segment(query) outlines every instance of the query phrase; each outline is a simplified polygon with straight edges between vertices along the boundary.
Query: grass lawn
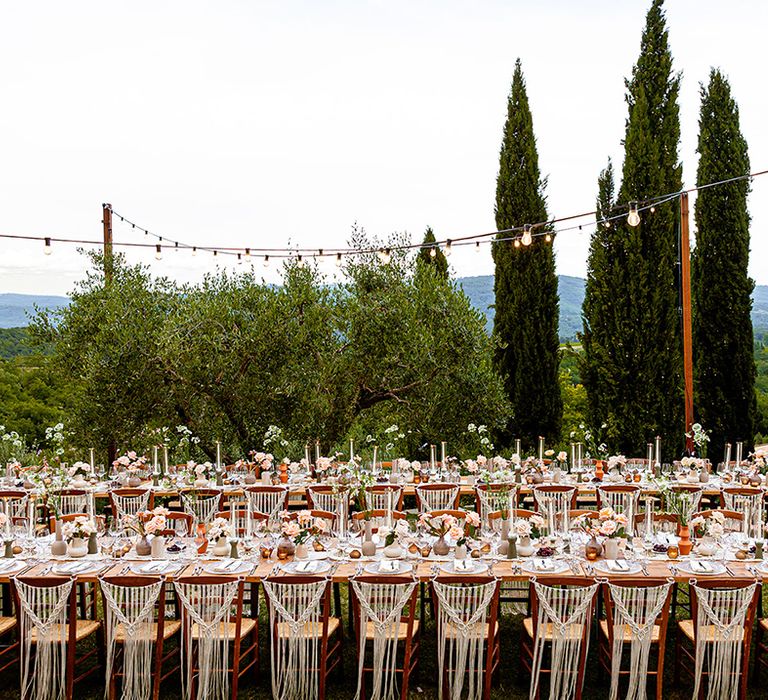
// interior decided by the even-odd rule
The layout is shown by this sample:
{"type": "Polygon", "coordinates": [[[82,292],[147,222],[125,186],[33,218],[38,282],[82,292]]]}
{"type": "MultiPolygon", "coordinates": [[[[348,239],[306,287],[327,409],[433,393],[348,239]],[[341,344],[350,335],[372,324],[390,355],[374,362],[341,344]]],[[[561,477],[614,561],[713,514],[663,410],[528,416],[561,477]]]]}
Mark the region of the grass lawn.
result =
{"type": "MultiPolygon", "coordinates": [[[[491,695],[497,700],[514,700],[527,698],[530,680],[521,665],[518,645],[522,616],[503,613],[501,622],[502,666],[491,695]]],[[[437,700],[437,672],[435,624],[428,613],[418,673],[411,683],[410,697],[437,700]]],[[[266,645],[267,618],[263,611],[264,602],[262,597],[261,633],[262,637],[262,651],[261,667],[257,676],[241,679],[240,698],[265,700],[271,697],[268,651],[266,645]]],[[[352,639],[346,634],[343,672],[332,678],[329,685],[328,698],[342,700],[354,698],[356,689],[357,669],[352,639]]],[[[585,700],[602,699],[608,697],[609,685],[608,678],[599,676],[596,639],[592,634],[584,694],[585,700]]],[[[693,685],[683,677],[679,686],[675,686],[673,675],[674,644],[671,637],[668,641],[664,694],[665,698],[691,698],[693,685]]],[[[17,669],[0,674],[0,700],[19,698],[19,682],[17,669]]],[[[102,679],[81,684],[76,687],[76,700],[99,700],[103,697],[104,685],[102,679]]],[[[164,685],[161,697],[170,699],[181,698],[180,682],[173,680],[164,685]]],[[[768,671],[764,670],[760,683],[752,682],[748,698],[765,697],[765,686],[761,684],[768,682],[768,671]]],[[[649,685],[649,697],[653,697],[653,687],[649,685]]]]}

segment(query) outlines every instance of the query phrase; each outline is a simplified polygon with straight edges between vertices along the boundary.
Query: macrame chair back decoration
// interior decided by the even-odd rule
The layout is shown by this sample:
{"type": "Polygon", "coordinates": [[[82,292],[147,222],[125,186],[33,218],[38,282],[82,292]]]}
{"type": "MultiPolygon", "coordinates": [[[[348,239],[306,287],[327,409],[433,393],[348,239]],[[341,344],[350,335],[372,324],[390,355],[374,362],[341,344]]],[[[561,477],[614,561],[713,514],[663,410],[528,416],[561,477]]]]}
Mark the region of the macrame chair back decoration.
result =
{"type": "Polygon", "coordinates": [[[748,614],[751,620],[754,616],[758,584],[754,583],[744,586],[723,588],[699,586],[694,578],[689,582],[694,593],[693,608],[695,612],[695,685],[693,697],[698,697],[705,667],[708,675],[707,700],[729,700],[740,696],[741,672],[746,673],[746,664],[742,667],[748,614]]]}
{"type": "Polygon", "coordinates": [[[517,508],[516,486],[505,484],[488,484],[486,488],[476,487],[477,503],[481,522],[488,523],[488,516],[492,512],[509,510],[511,504],[513,508],[517,508]]]}
{"type": "Polygon", "coordinates": [[[626,644],[625,631],[629,630],[630,648],[629,677],[626,700],[646,700],[646,684],[650,653],[655,623],[669,602],[673,581],[659,585],[647,586],[616,585],[606,581],[612,605],[612,658],[610,700],[618,700],[618,689],[623,651],[626,644]]]}
{"type": "Polygon", "coordinates": [[[261,581],[269,602],[271,628],[273,632],[271,654],[272,690],[274,700],[316,700],[319,696],[319,675],[325,671],[321,667],[321,646],[328,630],[328,596],[330,580],[323,577],[301,577],[297,579],[268,578],[261,581]]]}
{"type": "Polygon", "coordinates": [[[436,578],[431,582],[438,604],[438,666],[439,688],[438,697],[459,700],[463,696],[468,700],[480,700],[484,695],[484,673],[486,669],[486,654],[493,655],[490,637],[495,633],[488,621],[495,624],[496,612],[498,605],[498,582],[494,577],[481,582],[450,580],[441,581],[436,578]]]}
{"type": "Polygon", "coordinates": [[[238,638],[240,614],[236,614],[234,625],[230,624],[233,604],[241,613],[243,584],[241,579],[235,579],[212,582],[203,578],[199,583],[182,580],[174,582],[175,591],[182,608],[182,694],[188,700],[192,700],[194,663],[196,657],[198,670],[196,697],[201,700],[222,700],[228,697],[230,685],[229,662],[229,643],[238,638]],[[197,655],[193,654],[193,637],[197,647],[197,655]]]}
{"type": "Polygon", "coordinates": [[[67,648],[69,644],[67,618],[71,614],[74,579],[48,585],[31,585],[18,578],[13,581],[19,604],[21,653],[21,697],[27,700],[64,700],[66,693],[67,648]],[[32,638],[34,632],[36,640],[34,656],[32,652],[32,638]]]}
{"type": "Polygon", "coordinates": [[[531,578],[534,590],[535,630],[533,642],[534,647],[530,691],[529,697],[533,700],[538,695],[542,664],[546,645],[550,645],[551,664],[549,700],[569,700],[575,696],[583,679],[582,671],[588,652],[591,616],[594,598],[599,585],[561,587],[545,585],[531,578]]]}
{"type": "Polygon", "coordinates": [[[414,603],[413,595],[418,583],[417,579],[383,579],[379,582],[350,579],[350,583],[359,607],[358,687],[355,699],[362,698],[363,678],[368,627],[373,629],[372,682],[370,692],[365,695],[372,700],[394,700],[399,694],[396,674],[398,645],[402,613],[408,602],[414,603]]]}
{"type": "Polygon", "coordinates": [[[49,500],[56,502],[58,510],[58,515],[67,515],[77,513],[86,513],[89,517],[93,517],[94,511],[94,506],[92,496],[86,492],[71,490],[73,491],[63,491],[54,495],[52,494],[49,500]]]}
{"type": "Polygon", "coordinates": [[[724,509],[742,513],[744,533],[746,537],[762,537],[764,522],[764,492],[759,488],[726,488],[722,490],[723,504],[724,509]]]}
{"type": "Polygon", "coordinates": [[[153,652],[157,639],[154,624],[156,607],[164,587],[164,579],[159,579],[140,585],[131,585],[127,586],[109,582],[102,578],[100,584],[104,603],[104,614],[106,625],[106,683],[108,688],[113,671],[118,632],[122,638],[122,700],[150,700],[153,690],[153,652]]]}
{"type": "Polygon", "coordinates": [[[455,509],[460,488],[459,484],[427,484],[416,486],[415,490],[420,514],[423,513],[438,510],[455,509]]]}
{"type": "Polygon", "coordinates": [[[180,496],[184,511],[193,516],[195,529],[198,524],[208,525],[213,521],[215,514],[219,509],[220,497],[220,492],[199,492],[192,490],[190,491],[181,491],[180,496]]]}
{"type": "Polygon", "coordinates": [[[639,499],[641,494],[641,490],[639,486],[630,485],[614,487],[609,486],[598,486],[601,507],[609,507],[618,513],[623,513],[630,517],[630,512],[633,518],[639,511],[639,499]]]}
{"type": "Polygon", "coordinates": [[[135,516],[138,512],[147,510],[151,493],[148,488],[143,494],[124,495],[113,492],[109,494],[115,508],[115,515],[119,522],[124,522],[125,516],[135,516]]]}
{"type": "Polygon", "coordinates": [[[0,512],[4,513],[9,519],[29,518],[29,513],[30,498],[29,494],[21,491],[0,491],[0,512]]]}
{"type": "Polygon", "coordinates": [[[680,484],[669,487],[671,491],[678,494],[685,493],[689,494],[690,500],[686,509],[688,518],[690,520],[691,515],[699,510],[704,488],[696,486],[678,485],[680,484]]]}
{"type": "Polygon", "coordinates": [[[381,486],[370,486],[365,488],[366,506],[368,510],[401,510],[404,486],[400,485],[385,485],[381,486]]]}
{"type": "Polygon", "coordinates": [[[284,487],[269,487],[263,488],[257,487],[253,487],[245,490],[249,511],[260,513],[268,516],[270,525],[276,523],[279,517],[279,513],[287,507],[287,496],[288,490],[284,487]]]}
{"type": "Polygon", "coordinates": [[[553,518],[569,511],[573,507],[574,499],[577,490],[575,486],[535,486],[533,489],[534,500],[536,507],[546,519],[553,518]]]}

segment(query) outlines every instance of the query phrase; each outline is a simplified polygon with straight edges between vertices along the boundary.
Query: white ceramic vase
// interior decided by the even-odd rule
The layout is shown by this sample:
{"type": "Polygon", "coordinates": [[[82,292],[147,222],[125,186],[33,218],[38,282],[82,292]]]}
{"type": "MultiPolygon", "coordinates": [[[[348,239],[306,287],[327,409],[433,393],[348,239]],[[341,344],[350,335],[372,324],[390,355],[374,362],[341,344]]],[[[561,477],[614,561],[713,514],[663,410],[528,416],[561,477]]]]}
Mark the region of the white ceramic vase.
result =
{"type": "Polygon", "coordinates": [[[227,540],[225,536],[222,536],[217,539],[212,551],[214,555],[222,557],[226,557],[229,553],[230,549],[227,543],[227,540]]]}
{"type": "Polygon", "coordinates": [[[75,537],[68,543],[67,550],[67,554],[72,558],[82,558],[87,554],[88,550],[87,541],[84,539],[79,537],[75,537]]]}

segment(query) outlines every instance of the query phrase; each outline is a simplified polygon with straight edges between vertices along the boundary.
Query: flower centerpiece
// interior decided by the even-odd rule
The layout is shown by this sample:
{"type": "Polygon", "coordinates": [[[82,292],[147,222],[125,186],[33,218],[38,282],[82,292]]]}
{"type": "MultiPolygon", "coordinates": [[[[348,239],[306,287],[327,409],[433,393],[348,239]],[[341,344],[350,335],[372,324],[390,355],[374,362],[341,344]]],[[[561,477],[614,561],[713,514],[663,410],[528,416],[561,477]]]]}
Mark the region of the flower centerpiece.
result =
{"type": "Polygon", "coordinates": [[[621,473],[626,467],[627,463],[627,459],[624,455],[618,454],[609,456],[607,460],[607,467],[609,474],[615,472],[621,473]]]}
{"type": "Polygon", "coordinates": [[[456,546],[454,552],[455,558],[461,559],[466,558],[468,542],[471,539],[476,539],[481,525],[480,515],[474,511],[466,511],[466,515],[464,523],[464,527],[460,536],[456,537],[456,546]]]}
{"type": "Polygon", "coordinates": [[[310,510],[302,510],[297,513],[295,523],[298,527],[298,532],[292,536],[296,547],[295,554],[297,558],[305,558],[308,556],[307,543],[310,538],[316,538],[326,533],[327,529],[327,522],[324,518],[314,517],[310,510]]]}
{"type": "Polygon", "coordinates": [[[707,444],[710,440],[708,432],[704,429],[700,423],[693,423],[691,427],[691,433],[686,433],[686,437],[692,440],[695,446],[696,455],[702,458],[706,456],[706,450],[707,444]]]}
{"type": "Polygon", "coordinates": [[[418,524],[423,527],[425,531],[437,538],[433,545],[434,553],[440,556],[447,554],[450,550],[448,543],[446,541],[446,536],[450,536],[454,541],[463,536],[463,530],[459,525],[457,519],[449,513],[444,513],[438,516],[432,516],[428,513],[424,513],[419,516],[418,524]]]}
{"type": "Polygon", "coordinates": [[[67,473],[70,479],[70,486],[73,488],[86,488],[88,485],[87,477],[90,471],[90,464],[81,461],[77,461],[67,469],[67,473]]]}
{"type": "Polygon", "coordinates": [[[128,476],[127,481],[129,487],[138,487],[141,483],[141,476],[138,474],[146,469],[147,460],[146,456],[140,456],[134,451],[129,451],[118,457],[113,463],[113,467],[120,472],[127,472],[128,476]]]}
{"type": "Polygon", "coordinates": [[[716,552],[716,542],[722,538],[725,532],[725,517],[721,511],[713,511],[710,516],[706,518],[700,515],[691,519],[689,525],[698,541],[695,548],[697,553],[708,557],[716,552]]]}
{"type": "Polygon", "coordinates": [[[136,533],[138,537],[135,544],[135,548],[137,555],[144,556],[150,554],[151,550],[151,546],[147,539],[149,535],[156,537],[158,533],[167,529],[167,516],[169,513],[168,509],[161,507],[157,507],[151,510],[139,511],[134,515],[125,515],[123,519],[125,527],[136,533]]]}
{"type": "Polygon", "coordinates": [[[225,518],[217,517],[209,525],[206,533],[209,540],[214,542],[214,546],[212,550],[213,554],[220,556],[225,556],[229,553],[230,549],[227,543],[227,538],[234,536],[234,532],[231,521],[225,518]]]}
{"type": "MultiPolygon", "coordinates": [[[[605,551],[606,559],[617,559],[620,548],[620,541],[628,537],[627,529],[628,521],[626,516],[622,513],[616,513],[610,506],[600,510],[597,518],[591,518],[585,515],[578,517],[574,524],[579,527],[596,543],[598,537],[602,537],[605,551]]],[[[595,546],[590,541],[586,547],[595,546]]]]}
{"type": "Polygon", "coordinates": [[[197,463],[191,460],[186,463],[186,471],[188,480],[191,480],[194,486],[199,487],[207,487],[210,479],[214,476],[214,468],[211,462],[197,463]]]}
{"type": "Polygon", "coordinates": [[[96,526],[92,520],[86,516],[79,516],[67,522],[62,527],[62,533],[68,544],[67,552],[71,557],[76,558],[82,557],[86,555],[88,551],[87,541],[91,534],[95,534],[97,531],[96,526]]]}

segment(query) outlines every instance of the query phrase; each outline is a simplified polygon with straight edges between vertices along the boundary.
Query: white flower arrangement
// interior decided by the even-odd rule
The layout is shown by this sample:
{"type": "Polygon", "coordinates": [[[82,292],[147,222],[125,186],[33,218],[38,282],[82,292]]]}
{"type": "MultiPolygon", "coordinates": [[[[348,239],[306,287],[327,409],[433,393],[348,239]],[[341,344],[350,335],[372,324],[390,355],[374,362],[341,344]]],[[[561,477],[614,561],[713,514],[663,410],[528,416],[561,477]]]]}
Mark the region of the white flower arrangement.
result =
{"type": "Polygon", "coordinates": [[[86,539],[92,534],[97,532],[96,526],[94,522],[86,516],[79,516],[65,523],[62,527],[62,534],[67,541],[71,541],[76,538],[86,539]]]}
{"type": "Polygon", "coordinates": [[[218,517],[213,520],[208,527],[207,532],[208,538],[212,540],[216,540],[222,537],[228,537],[232,536],[233,532],[232,526],[229,520],[224,518],[218,517]]]}
{"type": "Polygon", "coordinates": [[[613,455],[608,457],[607,463],[607,467],[609,471],[616,469],[620,470],[626,467],[627,462],[627,458],[623,455],[613,455]]]}
{"type": "Polygon", "coordinates": [[[710,517],[706,518],[699,516],[691,519],[690,526],[695,532],[697,537],[709,536],[717,540],[721,538],[725,532],[725,516],[720,511],[713,511],[710,517]]]}

